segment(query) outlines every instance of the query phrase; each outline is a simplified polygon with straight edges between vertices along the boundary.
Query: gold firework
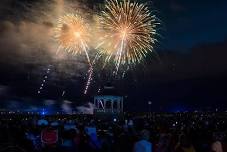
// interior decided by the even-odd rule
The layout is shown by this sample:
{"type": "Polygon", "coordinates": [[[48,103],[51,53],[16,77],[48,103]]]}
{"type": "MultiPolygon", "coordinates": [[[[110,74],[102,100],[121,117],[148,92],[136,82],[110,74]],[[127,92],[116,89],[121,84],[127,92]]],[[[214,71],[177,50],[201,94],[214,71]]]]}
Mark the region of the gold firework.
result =
{"type": "Polygon", "coordinates": [[[117,69],[118,69],[120,65],[127,64],[134,64],[138,63],[146,56],[148,52],[153,52],[153,45],[156,41],[155,37],[156,33],[156,28],[159,23],[158,23],[156,18],[148,8],[146,5],[135,2],[131,2],[130,0],[123,0],[121,3],[117,0],[106,0],[105,11],[102,12],[100,16],[99,28],[101,29],[104,34],[100,40],[99,44],[96,48],[101,50],[101,54],[107,54],[106,62],[108,62],[111,58],[114,59],[117,69]]]}
{"type": "Polygon", "coordinates": [[[87,57],[90,63],[87,50],[88,50],[88,44],[90,40],[90,36],[89,27],[88,25],[82,17],[76,14],[68,14],[59,18],[58,23],[55,29],[55,37],[59,44],[59,49],[62,50],[62,49],[65,50],[70,53],[75,54],[85,52],[87,57]]]}

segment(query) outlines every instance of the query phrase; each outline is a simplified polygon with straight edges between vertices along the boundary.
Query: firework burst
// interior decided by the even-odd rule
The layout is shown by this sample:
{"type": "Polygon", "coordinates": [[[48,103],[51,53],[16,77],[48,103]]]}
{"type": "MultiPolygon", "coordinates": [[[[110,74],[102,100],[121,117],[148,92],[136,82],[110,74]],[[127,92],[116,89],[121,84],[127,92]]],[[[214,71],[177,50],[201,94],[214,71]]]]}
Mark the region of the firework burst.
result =
{"type": "Polygon", "coordinates": [[[85,54],[90,65],[90,60],[88,54],[88,48],[89,50],[88,44],[90,40],[90,30],[88,25],[82,17],[76,14],[67,14],[59,19],[58,23],[55,29],[55,37],[57,41],[59,44],[59,49],[57,50],[64,50],[75,55],[76,54],[86,53],[85,54]]]}
{"type": "Polygon", "coordinates": [[[100,39],[98,44],[96,48],[101,50],[100,53],[107,55],[105,62],[107,62],[113,59],[115,63],[117,71],[120,65],[122,65],[129,64],[127,65],[135,64],[139,63],[148,53],[153,51],[153,45],[156,41],[155,36],[157,34],[156,29],[158,24],[157,19],[148,8],[146,5],[135,2],[131,2],[130,0],[124,0],[120,2],[116,0],[107,0],[105,5],[106,9],[101,13],[100,18],[99,27],[105,35],[100,39]]]}
{"type": "Polygon", "coordinates": [[[87,91],[90,85],[92,78],[93,70],[93,66],[90,60],[89,54],[88,53],[88,49],[89,49],[88,45],[90,42],[90,38],[91,38],[89,25],[85,23],[85,21],[81,16],[72,14],[67,14],[59,19],[58,24],[55,31],[56,34],[55,37],[57,40],[59,44],[59,50],[64,50],[75,55],[78,54],[85,53],[86,56],[90,67],[88,72],[89,74],[88,80],[85,89],[84,94],[87,94],[87,91]]]}

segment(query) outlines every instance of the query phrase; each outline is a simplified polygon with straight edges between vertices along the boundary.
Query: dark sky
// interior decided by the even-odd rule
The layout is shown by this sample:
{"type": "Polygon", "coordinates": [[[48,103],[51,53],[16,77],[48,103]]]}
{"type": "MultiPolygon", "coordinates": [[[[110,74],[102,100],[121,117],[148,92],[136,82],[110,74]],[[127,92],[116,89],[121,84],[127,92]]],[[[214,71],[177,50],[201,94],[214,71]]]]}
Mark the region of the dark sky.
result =
{"type": "Polygon", "coordinates": [[[223,0],[215,1],[211,0],[202,1],[204,0],[155,0],[154,4],[158,11],[162,19],[165,31],[163,32],[164,39],[162,47],[168,49],[181,49],[190,48],[203,43],[221,42],[227,39],[227,22],[226,17],[227,11],[226,7],[227,5],[227,1],[223,0]]]}
{"type": "Polygon", "coordinates": [[[56,59],[52,57],[54,53],[46,50],[51,50],[48,40],[46,38],[46,31],[53,26],[53,22],[49,20],[48,12],[43,13],[44,8],[49,8],[51,11],[53,1],[48,1],[16,0],[4,0],[0,2],[0,61],[0,96],[2,100],[32,100],[36,101],[47,99],[61,99],[62,91],[66,90],[65,99],[80,103],[87,100],[96,93],[99,87],[111,79],[113,84],[118,88],[118,91],[127,96],[126,101],[127,109],[132,110],[147,110],[147,103],[150,99],[153,103],[153,110],[169,110],[173,111],[180,110],[204,109],[220,107],[227,108],[227,96],[225,91],[227,90],[227,59],[227,1],[223,0],[214,1],[210,0],[153,0],[153,6],[155,9],[155,14],[162,20],[162,25],[159,30],[161,35],[155,49],[159,56],[151,54],[147,59],[144,64],[127,73],[125,78],[121,79],[108,78],[108,71],[101,71],[97,68],[94,80],[86,98],[82,94],[86,80],[86,74],[88,67],[84,61],[84,58],[75,59],[71,56],[66,59],[56,59]],[[37,92],[49,67],[52,70],[48,76],[48,80],[42,94],[38,95],[37,92]]]}

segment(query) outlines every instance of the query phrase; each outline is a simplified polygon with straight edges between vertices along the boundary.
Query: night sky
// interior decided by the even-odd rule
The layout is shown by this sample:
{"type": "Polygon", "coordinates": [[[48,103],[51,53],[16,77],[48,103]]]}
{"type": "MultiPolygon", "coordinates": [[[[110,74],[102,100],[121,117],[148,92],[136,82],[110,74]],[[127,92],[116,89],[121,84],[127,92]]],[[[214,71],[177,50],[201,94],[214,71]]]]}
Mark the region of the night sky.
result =
{"type": "MultiPolygon", "coordinates": [[[[96,69],[94,79],[89,90],[88,95],[84,96],[83,92],[87,78],[86,74],[89,66],[85,63],[85,57],[76,58],[65,54],[57,56],[53,46],[48,45],[51,43],[47,36],[54,23],[53,16],[57,14],[53,10],[55,3],[53,0],[48,1],[44,0],[35,1],[29,0],[1,0],[0,5],[0,95],[1,101],[38,102],[44,100],[67,100],[82,104],[88,101],[92,101],[92,96],[96,94],[98,89],[107,82],[111,82],[125,98],[126,110],[139,111],[148,110],[147,102],[151,100],[153,104],[152,109],[156,111],[160,111],[197,110],[201,109],[205,110],[218,108],[227,109],[227,97],[226,93],[227,87],[227,19],[227,1],[223,0],[214,1],[210,0],[153,0],[152,5],[154,12],[163,24],[158,28],[160,35],[158,38],[159,42],[155,47],[156,53],[148,56],[142,65],[138,65],[135,69],[128,72],[125,77],[121,79],[110,77],[107,71],[96,69]],[[41,94],[37,93],[49,67],[50,70],[47,81],[41,94]],[[62,91],[66,92],[62,98],[62,91]]],[[[68,2],[76,3],[76,7],[93,9],[103,0],[96,0],[78,3],[72,0],[68,2]]]]}

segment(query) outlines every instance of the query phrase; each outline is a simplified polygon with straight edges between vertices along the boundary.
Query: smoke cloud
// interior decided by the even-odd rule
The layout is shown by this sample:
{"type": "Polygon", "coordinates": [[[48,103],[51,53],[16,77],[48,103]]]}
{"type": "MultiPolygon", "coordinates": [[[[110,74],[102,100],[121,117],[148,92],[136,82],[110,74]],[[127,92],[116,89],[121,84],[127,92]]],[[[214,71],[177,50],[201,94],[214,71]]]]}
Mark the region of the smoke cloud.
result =
{"type": "Polygon", "coordinates": [[[68,79],[78,77],[82,77],[87,73],[88,67],[86,60],[86,56],[81,55],[75,56],[70,55],[63,51],[57,53],[58,45],[53,37],[54,33],[53,33],[55,25],[57,22],[59,17],[67,13],[83,12],[85,16],[89,17],[89,10],[85,4],[79,1],[59,0],[55,0],[47,1],[41,0],[34,2],[22,2],[15,0],[4,0],[0,2],[0,9],[1,13],[0,20],[0,60],[1,64],[6,66],[13,67],[21,71],[31,71],[35,75],[43,75],[39,73],[49,65],[53,65],[55,70],[52,74],[52,78],[56,80],[62,78],[68,79]],[[33,67],[29,69],[28,67],[33,67]],[[84,10],[86,10],[86,14],[84,10]]]}

